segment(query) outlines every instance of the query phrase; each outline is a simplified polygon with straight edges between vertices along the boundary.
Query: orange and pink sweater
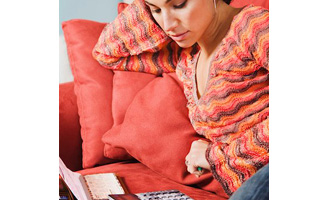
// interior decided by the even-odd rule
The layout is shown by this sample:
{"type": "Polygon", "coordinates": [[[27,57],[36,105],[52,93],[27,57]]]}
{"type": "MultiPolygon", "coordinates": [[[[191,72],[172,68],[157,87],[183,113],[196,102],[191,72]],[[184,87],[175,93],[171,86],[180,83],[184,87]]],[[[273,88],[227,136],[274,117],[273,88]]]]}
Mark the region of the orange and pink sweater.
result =
{"type": "Polygon", "coordinates": [[[258,170],[269,162],[269,46],[269,14],[267,10],[253,5],[247,6],[238,14],[234,18],[227,34],[215,51],[210,66],[209,77],[204,94],[198,99],[195,77],[195,66],[199,55],[200,49],[197,44],[187,49],[182,49],[162,31],[154,21],[148,9],[142,0],[136,0],[129,6],[109,25],[103,31],[93,51],[93,56],[105,67],[115,70],[122,70],[137,71],[155,74],[160,74],[175,71],[184,86],[184,92],[188,101],[189,117],[192,124],[197,133],[207,138],[210,142],[206,153],[206,157],[210,165],[213,175],[222,185],[226,193],[230,195],[258,170]]]}

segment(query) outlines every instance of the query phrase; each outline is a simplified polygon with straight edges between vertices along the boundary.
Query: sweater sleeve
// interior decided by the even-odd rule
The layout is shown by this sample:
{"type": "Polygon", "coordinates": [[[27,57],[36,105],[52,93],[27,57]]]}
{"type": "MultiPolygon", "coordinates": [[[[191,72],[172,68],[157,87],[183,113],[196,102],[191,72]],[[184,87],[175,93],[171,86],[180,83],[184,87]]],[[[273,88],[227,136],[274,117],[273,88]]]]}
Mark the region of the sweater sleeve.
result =
{"type": "Polygon", "coordinates": [[[254,24],[254,33],[256,35],[252,38],[254,39],[253,43],[254,47],[252,52],[257,64],[266,69],[269,71],[269,13],[270,12],[266,11],[265,12],[261,17],[260,15],[258,22],[254,24]]]}
{"type": "Polygon", "coordinates": [[[163,30],[157,25],[152,16],[149,9],[145,4],[143,0],[136,0],[128,6],[118,15],[116,19],[105,27],[100,36],[92,52],[93,57],[104,67],[115,70],[133,71],[150,73],[155,74],[174,72],[177,64],[179,47],[173,40],[169,38],[163,30]]]}
{"type": "MultiPolygon", "coordinates": [[[[245,66],[245,73],[248,74],[258,70],[261,68],[265,69],[269,72],[269,14],[268,10],[258,6],[254,6],[250,5],[252,6],[247,7],[243,13],[239,15],[235,18],[234,26],[232,27],[231,32],[233,34],[233,38],[237,43],[240,48],[240,52],[237,52],[237,57],[243,61],[253,60],[255,64],[245,66]]],[[[241,67],[237,71],[241,72],[241,67]]]]}
{"type": "Polygon", "coordinates": [[[178,49],[177,45],[172,42],[167,43],[164,48],[162,48],[156,52],[142,52],[137,55],[116,56],[112,56],[108,54],[107,55],[101,46],[106,44],[103,42],[98,42],[97,46],[93,49],[93,56],[103,67],[114,70],[126,71],[143,72],[158,75],[165,73],[175,72],[176,66],[177,65],[178,49]]]}
{"type": "Polygon", "coordinates": [[[242,133],[235,139],[228,143],[214,142],[216,143],[210,143],[208,148],[206,152],[206,158],[210,165],[212,172],[214,176],[222,185],[227,194],[230,195],[240,187],[242,183],[250,177],[259,169],[263,166],[267,164],[269,160],[269,135],[268,118],[263,121],[255,125],[251,128],[242,133]]]}
{"type": "Polygon", "coordinates": [[[242,45],[242,51],[248,54],[241,54],[245,57],[251,57],[251,59],[255,60],[256,65],[251,66],[251,71],[254,71],[263,68],[269,71],[269,14],[268,10],[258,6],[250,6],[242,16],[241,14],[241,18],[236,18],[241,22],[238,22],[239,25],[235,27],[235,33],[237,40],[238,44],[242,45]]]}

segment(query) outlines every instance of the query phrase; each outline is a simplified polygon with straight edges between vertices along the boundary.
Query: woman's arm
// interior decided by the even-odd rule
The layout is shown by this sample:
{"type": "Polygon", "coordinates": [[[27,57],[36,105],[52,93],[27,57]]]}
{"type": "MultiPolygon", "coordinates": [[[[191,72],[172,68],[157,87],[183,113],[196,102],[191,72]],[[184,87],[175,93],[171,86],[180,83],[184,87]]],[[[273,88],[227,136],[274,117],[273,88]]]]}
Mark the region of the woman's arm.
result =
{"type": "Polygon", "coordinates": [[[174,72],[176,68],[178,57],[178,46],[173,42],[169,42],[162,48],[156,52],[143,52],[138,55],[132,55],[128,54],[121,56],[111,56],[106,53],[104,47],[106,43],[99,41],[93,51],[93,56],[103,67],[108,68],[113,70],[128,71],[142,72],[149,73],[157,75],[164,73],[174,72]]]}
{"type": "Polygon", "coordinates": [[[240,134],[241,135],[229,143],[214,142],[214,143],[201,140],[193,141],[190,151],[186,157],[187,171],[199,177],[204,172],[198,170],[198,167],[211,171],[216,179],[221,183],[226,193],[230,195],[240,187],[242,183],[252,176],[259,169],[269,162],[269,142],[268,119],[267,119],[260,123],[240,134]]]}
{"type": "Polygon", "coordinates": [[[206,152],[206,158],[209,164],[210,164],[210,168],[214,176],[222,185],[227,194],[230,195],[240,187],[242,183],[252,176],[256,171],[265,165],[269,162],[269,130],[268,117],[267,119],[249,129],[244,132],[236,139],[232,141],[228,144],[224,143],[218,143],[218,142],[209,144],[209,146],[206,152]]]}
{"type": "Polygon", "coordinates": [[[144,1],[135,1],[122,11],[116,19],[105,27],[100,36],[97,43],[92,52],[94,58],[104,67],[115,70],[132,71],[143,72],[155,74],[174,72],[177,64],[179,49],[178,45],[166,35],[166,34],[156,23],[151,15],[149,8],[145,5],[144,1]]]}

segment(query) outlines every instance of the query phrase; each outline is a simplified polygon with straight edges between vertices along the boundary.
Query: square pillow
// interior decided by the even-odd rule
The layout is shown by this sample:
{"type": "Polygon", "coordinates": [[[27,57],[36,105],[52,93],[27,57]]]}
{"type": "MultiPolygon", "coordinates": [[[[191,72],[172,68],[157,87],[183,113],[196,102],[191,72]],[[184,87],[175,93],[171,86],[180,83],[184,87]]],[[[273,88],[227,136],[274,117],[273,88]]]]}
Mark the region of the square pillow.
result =
{"type": "MultiPolygon", "coordinates": [[[[121,124],[124,120],[125,114],[127,109],[131,103],[138,92],[143,88],[151,81],[156,78],[156,75],[149,74],[137,72],[118,71],[114,71],[113,86],[112,108],[112,112],[114,123],[113,127],[121,124]]],[[[134,158],[122,148],[112,147],[109,143],[104,147],[105,151],[104,156],[120,160],[129,160],[134,158]]]]}
{"type": "Polygon", "coordinates": [[[106,24],[87,20],[76,19],[63,22],[62,27],[64,34],[71,68],[74,78],[74,90],[77,97],[78,112],[80,119],[82,143],[82,148],[83,168],[87,168],[107,163],[114,162],[114,161],[103,156],[103,150],[104,146],[101,140],[102,135],[113,126],[112,109],[112,99],[113,73],[112,71],[104,68],[93,58],[91,52],[98,39],[101,32],[106,24]]]}
{"type": "Polygon", "coordinates": [[[114,126],[121,124],[123,122],[126,111],[128,107],[131,103],[138,92],[142,89],[151,81],[156,78],[156,75],[144,73],[137,72],[119,71],[114,71],[113,86],[112,108],[112,112],[114,124],[114,126]]]}
{"type": "Polygon", "coordinates": [[[111,153],[112,151],[124,149],[132,156],[154,171],[177,182],[188,185],[197,185],[202,188],[215,193],[221,196],[227,197],[220,184],[213,177],[212,173],[207,173],[198,178],[188,173],[185,164],[185,158],[190,149],[191,143],[195,140],[202,138],[194,130],[188,118],[188,110],[186,107],[187,101],[184,95],[181,82],[177,78],[175,73],[163,74],[163,77],[157,77],[141,90],[137,94],[127,109],[123,123],[114,127],[109,131],[105,133],[102,139],[105,145],[104,154],[111,158],[116,158],[111,153]]]}

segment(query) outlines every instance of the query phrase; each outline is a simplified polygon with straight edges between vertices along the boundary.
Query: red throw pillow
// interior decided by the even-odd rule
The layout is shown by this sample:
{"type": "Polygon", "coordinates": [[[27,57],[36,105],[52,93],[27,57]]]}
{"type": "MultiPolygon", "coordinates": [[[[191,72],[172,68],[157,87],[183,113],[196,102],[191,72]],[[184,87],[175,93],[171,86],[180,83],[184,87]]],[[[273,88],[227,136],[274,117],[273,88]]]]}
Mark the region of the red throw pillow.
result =
{"type": "Polygon", "coordinates": [[[113,86],[112,109],[112,113],[114,122],[114,126],[121,124],[123,122],[126,111],[128,107],[131,103],[138,92],[142,89],[151,81],[157,76],[155,75],[144,73],[136,72],[118,71],[114,71],[113,86]]]}
{"type": "MultiPolygon", "coordinates": [[[[137,93],[156,77],[156,75],[149,74],[137,72],[115,71],[113,81],[113,90],[112,111],[114,123],[114,127],[120,124],[124,121],[125,114],[127,109],[133,100],[137,93]]],[[[129,160],[134,158],[124,150],[126,149],[113,147],[107,143],[104,148],[104,156],[120,160],[129,160]]],[[[104,136],[105,138],[105,133],[104,136]]]]}
{"type": "Polygon", "coordinates": [[[220,184],[213,177],[211,173],[207,173],[199,178],[188,173],[185,164],[185,157],[189,151],[192,141],[202,138],[194,130],[189,120],[186,105],[187,101],[183,92],[182,85],[174,73],[169,74],[164,74],[164,77],[159,77],[150,82],[146,87],[139,91],[127,110],[123,123],[113,128],[104,134],[102,140],[105,144],[104,154],[114,159],[114,155],[110,155],[111,149],[119,150],[124,149],[132,156],[156,172],[179,183],[190,185],[196,184],[209,191],[217,193],[219,195],[227,197],[220,184]]]}
{"type": "Polygon", "coordinates": [[[101,32],[106,24],[87,20],[70,20],[62,23],[70,64],[74,78],[75,89],[75,93],[77,97],[78,112],[80,117],[81,135],[83,141],[82,146],[83,168],[87,168],[107,163],[113,162],[112,160],[103,156],[103,150],[104,146],[101,140],[103,134],[112,127],[113,123],[111,102],[112,104],[112,92],[113,72],[100,66],[100,65],[92,56],[91,52],[98,39],[101,32]]]}

